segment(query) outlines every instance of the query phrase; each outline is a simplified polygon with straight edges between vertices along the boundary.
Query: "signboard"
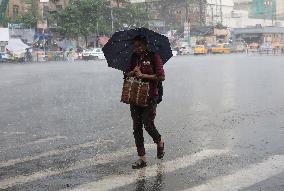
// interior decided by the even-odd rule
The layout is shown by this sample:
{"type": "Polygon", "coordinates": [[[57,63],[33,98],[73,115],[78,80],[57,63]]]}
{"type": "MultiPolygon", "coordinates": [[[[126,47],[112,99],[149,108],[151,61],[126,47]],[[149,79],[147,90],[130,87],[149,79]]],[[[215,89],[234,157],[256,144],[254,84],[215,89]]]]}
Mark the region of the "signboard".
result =
{"type": "Polygon", "coordinates": [[[45,20],[41,21],[40,19],[37,23],[37,28],[46,29],[48,28],[47,21],[45,20]]]}
{"type": "Polygon", "coordinates": [[[261,18],[272,18],[276,13],[276,0],[253,0],[252,9],[252,13],[254,17],[261,18]]]}
{"type": "Polygon", "coordinates": [[[48,0],[40,0],[40,3],[48,3],[50,1],[48,0]]]}
{"type": "Polygon", "coordinates": [[[9,40],[9,29],[7,28],[0,28],[0,42],[3,41],[4,42],[8,42],[9,40]]]}

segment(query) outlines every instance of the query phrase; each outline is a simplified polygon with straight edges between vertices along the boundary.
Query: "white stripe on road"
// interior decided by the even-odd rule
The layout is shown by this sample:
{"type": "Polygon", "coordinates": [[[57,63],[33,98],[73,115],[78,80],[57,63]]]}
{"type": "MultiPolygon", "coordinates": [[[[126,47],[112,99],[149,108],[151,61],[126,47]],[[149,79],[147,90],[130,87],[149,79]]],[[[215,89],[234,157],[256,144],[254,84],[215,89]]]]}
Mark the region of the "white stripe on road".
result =
{"type": "Polygon", "coordinates": [[[98,142],[93,141],[85,143],[76,145],[75,146],[63,149],[59,149],[53,150],[43,153],[40,154],[35,156],[28,156],[21,158],[16,159],[12,159],[7,161],[0,162],[0,168],[9,166],[14,165],[18,163],[21,163],[38,159],[45,157],[53,156],[55,155],[59,155],[68,152],[80,149],[85,148],[91,147],[102,144],[103,143],[99,142],[98,142]]]}
{"type": "MultiPolygon", "coordinates": [[[[9,147],[5,147],[4,151],[6,151],[10,149],[13,149],[22,147],[30,145],[45,143],[51,141],[53,141],[61,139],[67,139],[67,137],[66,136],[62,136],[58,135],[59,136],[49,137],[48,137],[40,139],[33,141],[23,144],[9,147]]],[[[3,152],[2,150],[1,152],[3,152]]]]}
{"type": "MultiPolygon", "coordinates": [[[[111,176],[105,178],[101,180],[85,184],[84,184],[73,189],[71,190],[73,191],[95,191],[99,190],[102,191],[106,191],[114,189],[123,186],[133,183],[141,176],[138,175],[142,172],[138,170],[139,171],[135,171],[129,175],[125,175],[111,176]]],[[[178,158],[174,160],[162,163],[165,169],[162,173],[169,173],[195,164],[198,162],[208,158],[211,157],[217,156],[225,153],[229,151],[226,150],[205,150],[192,155],[187,155],[180,158],[178,158]]],[[[154,166],[147,167],[145,170],[145,177],[153,177],[157,175],[157,165],[152,165],[154,166]]],[[[64,189],[66,190],[70,190],[71,189],[64,189]]]]}
{"type": "MultiPolygon", "coordinates": [[[[21,184],[22,184],[38,180],[46,177],[60,174],[88,167],[93,166],[100,164],[105,164],[115,160],[132,154],[136,152],[136,148],[132,147],[134,148],[130,148],[122,150],[107,154],[100,155],[87,159],[75,162],[72,166],[67,168],[56,170],[49,170],[39,171],[30,175],[22,175],[14,177],[9,178],[4,180],[0,180],[0,188],[5,189],[21,184]]],[[[147,149],[151,149],[156,148],[156,145],[152,144],[145,144],[145,148],[147,149]]]]}
{"type": "Polygon", "coordinates": [[[284,155],[276,155],[263,162],[258,164],[254,164],[244,169],[242,169],[232,174],[215,178],[202,185],[201,185],[191,188],[184,190],[185,191],[238,191],[242,189],[253,185],[281,173],[282,172],[284,172],[284,155]]]}
{"type": "Polygon", "coordinates": [[[3,131],[5,132],[1,132],[6,136],[11,135],[22,135],[27,133],[25,132],[17,132],[19,131],[13,132],[9,132],[3,131]]]}
{"type": "Polygon", "coordinates": [[[58,135],[59,136],[49,137],[45,138],[36,140],[29,143],[25,144],[26,145],[38,144],[47,142],[56,140],[61,139],[67,139],[67,137],[66,136],[62,136],[58,135]]]}

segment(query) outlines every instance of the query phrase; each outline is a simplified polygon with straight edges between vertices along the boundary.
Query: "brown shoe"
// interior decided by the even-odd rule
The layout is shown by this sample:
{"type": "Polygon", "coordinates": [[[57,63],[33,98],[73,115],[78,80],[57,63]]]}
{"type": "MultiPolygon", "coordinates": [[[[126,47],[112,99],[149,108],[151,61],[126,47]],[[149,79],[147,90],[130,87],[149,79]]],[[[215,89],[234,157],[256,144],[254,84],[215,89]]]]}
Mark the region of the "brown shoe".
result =
{"type": "Polygon", "coordinates": [[[164,150],[164,143],[163,141],[163,146],[158,146],[157,144],[157,157],[158,159],[162,159],[163,158],[165,153],[164,150]]]}
{"type": "Polygon", "coordinates": [[[143,161],[145,160],[139,159],[132,164],[132,169],[139,169],[147,166],[147,162],[143,161]]]}

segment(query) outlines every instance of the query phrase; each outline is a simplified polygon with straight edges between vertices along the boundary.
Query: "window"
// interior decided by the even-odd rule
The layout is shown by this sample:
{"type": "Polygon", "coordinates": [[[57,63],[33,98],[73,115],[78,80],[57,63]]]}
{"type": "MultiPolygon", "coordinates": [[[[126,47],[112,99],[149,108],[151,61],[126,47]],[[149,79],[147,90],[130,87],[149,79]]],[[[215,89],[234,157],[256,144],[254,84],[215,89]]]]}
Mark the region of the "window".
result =
{"type": "Polygon", "coordinates": [[[63,8],[63,6],[61,5],[56,5],[56,10],[62,10],[63,8]]]}
{"type": "Polygon", "coordinates": [[[19,6],[17,5],[13,5],[13,16],[14,18],[18,17],[19,11],[19,6]]]}
{"type": "Polygon", "coordinates": [[[49,9],[49,7],[45,5],[43,8],[43,17],[45,20],[48,15],[49,9]]]}

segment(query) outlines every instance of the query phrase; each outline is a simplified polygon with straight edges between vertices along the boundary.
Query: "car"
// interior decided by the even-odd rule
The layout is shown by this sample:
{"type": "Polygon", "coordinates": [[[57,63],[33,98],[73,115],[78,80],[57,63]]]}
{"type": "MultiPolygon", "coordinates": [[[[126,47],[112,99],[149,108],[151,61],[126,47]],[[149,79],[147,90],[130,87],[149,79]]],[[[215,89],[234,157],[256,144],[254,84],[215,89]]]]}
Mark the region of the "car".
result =
{"type": "Polygon", "coordinates": [[[8,54],[4,52],[1,52],[0,55],[0,62],[6,62],[10,60],[10,58],[8,54]]]}
{"type": "Polygon", "coordinates": [[[84,50],[82,54],[82,59],[85,60],[91,60],[106,59],[103,52],[101,48],[93,48],[95,49],[84,50]]]}
{"type": "Polygon", "coordinates": [[[188,55],[190,52],[189,47],[183,46],[185,47],[180,47],[180,51],[179,49],[180,52],[180,55],[188,55]]]}
{"type": "Polygon", "coordinates": [[[221,43],[223,44],[218,44],[216,47],[212,48],[212,53],[213,53],[217,54],[215,53],[227,54],[231,53],[231,49],[229,43],[221,43]]]}
{"type": "Polygon", "coordinates": [[[259,47],[258,52],[261,54],[271,54],[273,50],[273,48],[271,44],[269,43],[264,43],[259,47]]]}
{"type": "Polygon", "coordinates": [[[173,56],[176,57],[178,55],[178,51],[176,50],[174,49],[176,48],[171,48],[173,56]]]}
{"type": "Polygon", "coordinates": [[[232,47],[231,52],[240,53],[242,53],[246,51],[246,47],[245,44],[241,43],[236,43],[232,45],[232,47]]]}
{"type": "Polygon", "coordinates": [[[197,55],[201,54],[206,55],[208,52],[207,46],[206,48],[204,45],[196,45],[194,49],[194,55],[197,55]]]}

